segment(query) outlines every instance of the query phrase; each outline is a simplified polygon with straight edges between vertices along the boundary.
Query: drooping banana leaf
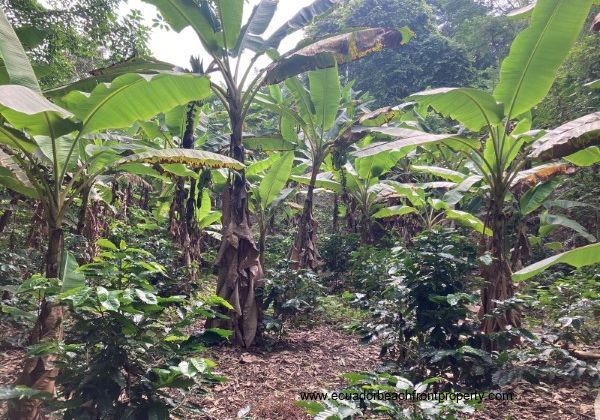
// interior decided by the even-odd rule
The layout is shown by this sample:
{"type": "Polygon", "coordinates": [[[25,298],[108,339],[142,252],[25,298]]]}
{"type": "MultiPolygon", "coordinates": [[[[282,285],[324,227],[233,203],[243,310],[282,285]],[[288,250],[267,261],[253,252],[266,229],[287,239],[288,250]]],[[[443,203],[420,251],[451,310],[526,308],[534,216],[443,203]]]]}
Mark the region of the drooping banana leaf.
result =
{"type": "Polygon", "coordinates": [[[222,155],[210,152],[190,149],[181,149],[176,148],[170,149],[154,150],[132,155],[119,160],[112,166],[115,167],[131,163],[157,163],[161,164],[180,163],[195,168],[213,168],[211,169],[224,168],[238,170],[242,170],[245,166],[235,159],[222,155]]]}
{"type": "Polygon", "coordinates": [[[73,116],[70,112],[49,101],[39,93],[27,87],[19,85],[2,85],[0,88],[0,112],[14,128],[27,131],[31,135],[50,135],[59,136],[72,131],[76,128],[76,124],[66,118],[73,116]]]}
{"type": "Polygon", "coordinates": [[[82,133],[85,134],[110,128],[114,129],[129,127],[132,123],[149,119],[161,112],[167,111],[179,105],[206,98],[210,93],[210,83],[207,77],[188,74],[163,74],[151,75],[127,74],[117,78],[109,85],[100,85],[94,89],[90,95],[79,92],[71,92],[60,101],[65,107],[71,110],[83,124],[82,133]]]}
{"type": "Polygon", "coordinates": [[[540,207],[552,194],[561,181],[559,178],[554,178],[536,186],[525,193],[520,200],[520,211],[522,215],[528,215],[540,207]]]}
{"type": "Polygon", "coordinates": [[[445,210],[446,217],[451,220],[455,221],[478,232],[488,236],[492,236],[492,232],[489,228],[485,227],[483,222],[475,216],[469,213],[452,209],[445,210]]]}
{"type": "Polygon", "coordinates": [[[313,21],[315,17],[323,14],[331,10],[336,5],[340,3],[340,0],[316,0],[311,4],[303,8],[287,22],[286,22],[273,33],[269,38],[258,45],[261,45],[261,50],[265,50],[269,48],[278,48],[278,47],[282,40],[292,33],[297,31],[303,28],[313,21]]]}
{"type": "Polygon", "coordinates": [[[537,160],[544,161],[561,158],[581,152],[576,158],[576,160],[582,159],[586,148],[600,145],[600,111],[587,115],[565,124],[549,132],[534,143],[529,158],[537,160]]]}
{"type": "Polygon", "coordinates": [[[352,129],[353,133],[361,134],[376,133],[390,138],[397,139],[390,142],[384,143],[374,143],[352,154],[357,157],[363,157],[391,151],[401,152],[405,155],[418,146],[442,142],[448,140],[459,138],[456,134],[439,134],[439,135],[427,133],[417,130],[398,127],[357,127],[352,129]]]}
{"type": "Polygon", "coordinates": [[[428,173],[451,181],[453,182],[460,183],[468,177],[466,175],[456,171],[444,168],[433,166],[411,165],[410,169],[416,172],[428,173]]]}
{"type": "Polygon", "coordinates": [[[421,92],[411,95],[407,100],[413,100],[424,106],[430,106],[436,111],[459,122],[469,129],[476,132],[486,125],[496,124],[502,120],[503,114],[502,106],[496,102],[493,96],[487,93],[476,89],[468,88],[440,88],[421,92]]]}
{"type": "Polygon", "coordinates": [[[141,57],[133,57],[126,60],[119,62],[107,67],[93,70],[89,73],[91,77],[79,80],[64,86],[44,91],[44,95],[48,97],[55,98],[61,97],[72,91],[76,91],[91,92],[98,84],[111,82],[116,78],[125,74],[131,73],[148,74],[157,74],[161,72],[170,72],[176,69],[175,65],[157,60],[153,58],[141,57]]]}
{"type": "Polygon", "coordinates": [[[510,188],[524,190],[559,175],[570,175],[576,172],[576,168],[570,165],[562,163],[552,163],[550,164],[542,165],[531,169],[519,172],[515,177],[510,188]]]}
{"type": "Polygon", "coordinates": [[[0,184],[12,190],[32,198],[37,198],[37,192],[27,177],[25,172],[16,162],[13,157],[7,154],[0,149],[0,184]]]}
{"type": "Polygon", "coordinates": [[[540,220],[542,225],[555,226],[562,226],[570,229],[576,232],[590,242],[596,242],[595,236],[589,233],[582,225],[575,221],[571,219],[561,215],[555,215],[545,212],[540,216],[540,220]]]}
{"type": "Polygon", "coordinates": [[[551,267],[558,264],[567,264],[577,268],[600,263],[600,243],[596,243],[553,256],[538,262],[522,269],[513,274],[512,277],[514,281],[522,281],[531,278],[551,267]]]}
{"type": "MultiPolygon", "coordinates": [[[[315,185],[316,187],[326,189],[338,193],[342,192],[342,186],[337,182],[333,180],[324,178],[316,178],[315,185]]],[[[291,180],[304,185],[310,185],[310,177],[293,175],[290,178],[291,180]]]]}
{"type": "Polygon", "coordinates": [[[370,54],[388,48],[395,48],[408,42],[412,36],[412,32],[407,28],[400,30],[381,28],[372,28],[347,33],[326,38],[285,55],[271,65],[267,70],[264,81],[265,84],[276,84],[286,79],[308,71],[327,68],[361,59],[370,54]]]}
{"type": "Polygon", "coordinates": [[[377,211],[373,216],[375,218],[380,218],[399,217],[404,215],[419,212],[416,208],[409,206],[392,206],[390,207],[383,208],[377,211]]]}

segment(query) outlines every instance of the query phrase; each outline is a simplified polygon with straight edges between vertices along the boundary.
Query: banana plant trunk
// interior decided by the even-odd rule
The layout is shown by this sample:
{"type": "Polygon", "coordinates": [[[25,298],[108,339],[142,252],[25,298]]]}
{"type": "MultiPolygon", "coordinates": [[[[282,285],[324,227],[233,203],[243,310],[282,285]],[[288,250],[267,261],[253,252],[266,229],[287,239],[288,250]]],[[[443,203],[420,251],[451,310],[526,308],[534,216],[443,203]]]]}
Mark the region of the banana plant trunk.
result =
{"type": "MultiPolygon", "coordinates": [[[[229,320],[216,319],[208,320],[206,324],[207,328],[225,328],[233,331],[234,344],[243,347],[249,347],[254,343],[261,320],[261,292],[263,284],[263,272],[258,250],[252,235],[248,206],[248,185],[246,181],[244,172],[234,174],[223,194],[222,203],[222,241],[216,263],[218,274],[217,295],[225,299],[234,307],[228,314],[229,320]]],[[[244,150],[242,142],[242,130],[243,122],[237,111],[241,109],[240,105],[232,102],[231,123],[232,130],[230,148],[231,156],[243,163],[244,159],[244,150]]]]}
{"type": "MultiPolygon", "coordinates": [[[[510,263],[504,251],[505,229],[506,215],[503,210],[504,200],[497,195],[491,203],[490,214],[490,226],[493,232],[491,242],[488,248],[492,258],[492,263],[487,266],[482,266],[482,275],[486,283],[481,292],[481,300],[480,317],[482,322],[481,327],[482,332],[487,335],[505,333],[508,328],[521,328],[521,315],[519,309],[511,306],[500,313],[495,313],[498,307],[498,303],[514,297],[514,286],[512,281],[510,263]]],[[[499,350],[499,339],[487,338],[482,346],[489,351],[499,350]]],[[[511,346],[516,345],[519,341],[518,337],[511,337],[507,344],[511,346]]]]}
{"type": "MultiPolygon", "coordinates": [[[[51,355],[46,355],[25,360],[22,372],[14,384],[24,386],[53,395],[55,391],[55,381],[58,374],[58,369],[52,365],[57,356],[51,355]]],[[[63,328],[63,307],[52,302],[42,298],[39,309],[37,321],[30,335],[28,344],[33,345],[48,341],[54,341],[59,342],[63,340],[64,333],[63,328]]],[[[64,246],[64,235],[61,221],[48,221],[48,247],[46,255],[45,270],[47,278],[58,278],[60,274],[60,268],[64,246]]],[[[14,420],[37,420],[45,418],[42,407],[42,399],[22,399],[9,403],[8,419],[14,420]]]]}
{"type": "Polygon", "coordinates": [[[312,170],[311,177],[303,207],[303,211],[299,222],[297,234],[293,245],[289,253],[290,266],[292,269],[309,268],[316,271],[321,264],[321,258],[317,248],[317,235],[318,223],[313,216],[313,205],[315,184],[320,165],[315,163],[312,170]]]}

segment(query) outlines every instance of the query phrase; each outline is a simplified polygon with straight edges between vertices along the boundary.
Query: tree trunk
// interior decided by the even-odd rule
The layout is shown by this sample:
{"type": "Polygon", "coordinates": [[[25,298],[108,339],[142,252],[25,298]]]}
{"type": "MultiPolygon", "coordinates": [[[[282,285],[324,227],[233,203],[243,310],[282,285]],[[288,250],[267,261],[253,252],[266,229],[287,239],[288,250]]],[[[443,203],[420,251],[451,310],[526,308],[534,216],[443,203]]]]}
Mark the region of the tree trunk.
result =
{"type": "MultiPolygon", "coordinates": [[[[206,328],[224,328],[232,330],[234,334],[234,344],[244,347],[249,347],[254,343],[261,320],[261,301],[263,281],[263,272],[258,250],[252,236],[248,207],[248,186],[243,172],[232,175],[232,179],[223,194],[222,217],[222,241],[216,263],[218,270],[217,294],[228,301],[234,309],[228,312],[229,320],[218,319],[207,320],[206,328]]],[[[242,143],[242,121],[236,118],[237,112],[236,104],[232,104],[231,115],[231,125],[232,129],[230,149],[231,156],[243,163],[244,159],[244,149],[242,143]]]]}
{"type": "MultiPolygon", "coordinates": [[[[511,271],[508,259],[504,251],[505,225],[506,216],[503,211],[503,200],[495,199],[492,203],[490,213],[490,226],[493,232],[491,242],[488,248],[492,257],[492,263],[488,266],[482,266],[481,271],[486,284],[481,292],[481,300],[480,317],[482,322],[481,329],[483,333],[488,334],[506,332],[507,328],[519,328],[521,324],[521,317],[520,310],[516,308],[511,308],[500,314],[493,314],[499,305],[495,301],[504,301],[514,297],[514,287],[511,276],[511,271]]],[[[484,348],[491,352],[500,348],[498,340],[490,339],[484,342],[484,348]]],[[[512,337],[507,344],[516,345],[519,341],[518,337],[512,337]]]]}
{"type": "MultiPolygon", "coordinates": [[[[54,395],[55,391],[55,380],[59,370],[53,366],[53,362],[57,357],[53,355],[25,359],[23,370],[14,385],[22,385],[54,395]]],[[[63,317],[63,307],[43,299],[41,302],[37,321],[30,335],[28,344],[33,345],[47,341],[62,341],[64,332],[62,323],[63,317]]],[[[45,265],[46,278],[58,278],[64,247],[63,231],[60,222],[51,222],[48,227],[49,233],[49,239],[45,265]]],[[[11,402],[9,406],[8,418],[16,420],[36,420],[45,418],[42,408],[42,401],[38,399],[23,399],[11,402]]]]}
{"type": "Polygon", "coordinates": [[[295,269],[304,268],[309,268],[316,271],[321,264],[321,258],[317,249],[317,233],[318,223],[313,216],[313,204],[315,184],[320,165],[315,163],[313,169],[305,201],[304,202],[303,210],[298,227],[298,231],[293,245],[289,253],[289,258],[291,262],[291,268],[295,269]]]}

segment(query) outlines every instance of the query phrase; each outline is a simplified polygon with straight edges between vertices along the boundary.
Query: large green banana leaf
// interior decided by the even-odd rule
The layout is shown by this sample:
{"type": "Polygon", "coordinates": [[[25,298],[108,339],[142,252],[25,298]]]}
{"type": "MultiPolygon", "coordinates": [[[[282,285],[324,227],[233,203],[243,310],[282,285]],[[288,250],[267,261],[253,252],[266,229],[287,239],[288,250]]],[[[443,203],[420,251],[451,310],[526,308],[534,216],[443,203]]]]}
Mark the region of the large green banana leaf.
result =
{"type": "Polygon", "coordinates": [[[263,178],[258,188],[261,206],[265,210],[278,196],[287,183],[290,177],[294,159],[294,152],[286,152],[280,156],[263,178]]]}
{"type": "Polygon", "coordinates": [[[534,276],[557,264],[567,264],[577,268],[600,263],[600,243],[596,243],[553,256],[526,267],[518,271],[512,275],[513,280],[518,281],[526,280],[534,276]]]}
{"type": "Polygon", "coordinates": [[[71,110],[83,124],[81,133],[85,134],[108,129],[126,128],[136,121],[144,121],[160,113],[190,102],[206,98],[210,93],[210,84],[208,78],[190,74],[166,74],[150,75],[128,74],[117,78],[109,85],[99,85],[88,95],[81,92],[71,92],[60,101],[67,108],[71,110]]]}
{"type": "Polygon", "coordinates": [[[502,120],[503,114],[502,106],[496,102],[493,96],[487,93],[476,89],[468,88],[440,88],[421,92],[411,95],[407,100],[413,100],[424,106],[430,106],[436,111],[461,123],[467,128],[476,132],[485,126],[499,123],[502,120]]]}
{"type": "Polygon", "coordinates": [[[592,0],[539,0],[534,9],[529,27],[518,35],[511,47],[509,55],[502,64],[500,74],[500,81],[494,92],[496,100],[504,104],[505,115],[510,118],[523,114],[539,103],[546,96],[554,81],[558,69],[566,57],[581,31],[591,8],[592,0]]]}
{"type": "Polygon", "coordinates": [[[374,155],[380,153],[393,151],[402,153],[399,158],[413,150],[418,146],[442,142],[460,137],[455,134],[439,134],[439,135],[427,133],[417,130],[398,127],[356,127],[352,132],[360,134],[374,133],[395,139],[386,143],[374,143],[352,154],[357,157],[362,157],[374,155]]]}
{"type": "Polygon", "coordinates": [[[242,23],[244,0],[213,0],[216,9],[216,13],[219,18],[221,26],[221,31],[216,35],[223,38],[223,44],[227,50],[233,49],[236,45],[240,32],[242,23]]]}
{"type": "Polygon", "coordinates": [[[310,96],[315,108],[316,124],[322,133],[327,132],[334,124],[340,104],[341,92],[339,81],[339,76],[337,66],[317,71],[312,71],[308,74],[310,90],[310,96]]]}

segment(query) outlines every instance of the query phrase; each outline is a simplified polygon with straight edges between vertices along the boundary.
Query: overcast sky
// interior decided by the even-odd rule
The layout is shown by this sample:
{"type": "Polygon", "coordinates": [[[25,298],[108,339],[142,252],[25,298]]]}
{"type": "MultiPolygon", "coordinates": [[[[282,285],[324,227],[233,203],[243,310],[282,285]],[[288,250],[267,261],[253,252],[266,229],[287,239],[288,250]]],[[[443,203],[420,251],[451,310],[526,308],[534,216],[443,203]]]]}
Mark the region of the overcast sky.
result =
{"type": "MultiPolygon", "coordinates": [[[[202,55],[202,47],[194,31],[188,27],[179,34],[172,30],[167,31],[156,28],[152,28],[149,46],[155,58],[183,67],[189,68],[189,55],[202,55]]],[[[280,0],[277,11],[270,26],[265,34],[268,35],[299,11],[303,7],[315,0],[280,0]]],[[[130,0],[121,7],[121,14],[125,14],[133,8],[141,11],[147,25],[152,26],[152,19],[156,17],[158,11],[155,7],[140,0],[130,0]]],[[[303,35],[301,31],[285,39],[279,50],[283,52],[292,48],[301,40],[303,35]]],[[[244,22],[249,15],[258,0],[248,0],[245,5],[245,11],[244,22]]],[[[205,63],[210,60],[206,58],[205,63]]]]}

